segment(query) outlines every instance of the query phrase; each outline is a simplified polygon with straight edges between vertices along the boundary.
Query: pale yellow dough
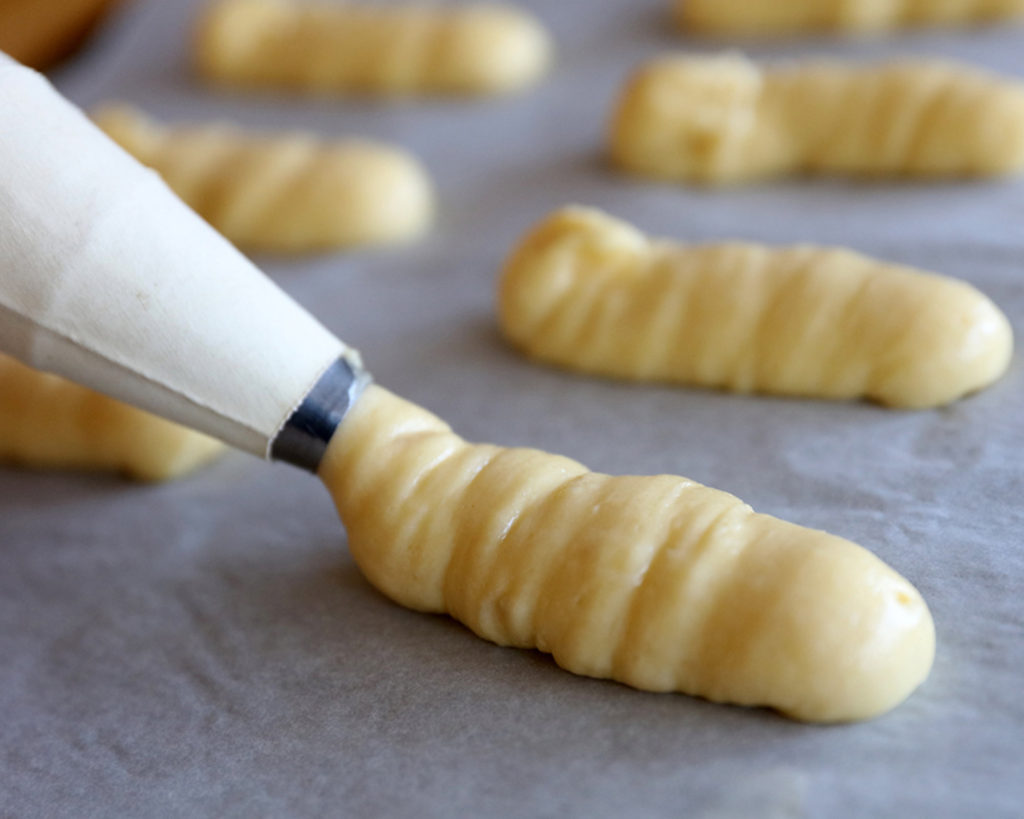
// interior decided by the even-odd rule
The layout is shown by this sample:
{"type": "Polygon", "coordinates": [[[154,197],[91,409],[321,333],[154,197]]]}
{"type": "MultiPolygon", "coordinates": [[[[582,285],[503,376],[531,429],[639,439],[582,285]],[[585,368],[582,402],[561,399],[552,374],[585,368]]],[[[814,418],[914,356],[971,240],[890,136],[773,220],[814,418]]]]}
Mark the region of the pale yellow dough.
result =
{"type": "Polygon", "coordinates": [[[610,129],[611,155],[622,168],[647,177],[711,185],[743,183],[789,174],[810,173],[868,176],[963,177],[1004,175],[1024,170],[1024,84],[968,66],[944,61],[904,61],[868,66],[821,61],[762,68],[739,54],[706,57],[680,56],[657,59],[635,71],[619,99],[610,129]]]}
{"type": "Polygon", "coordinates": [[[800,720],[829,722],[873,718],[902,702],[928,675],[934,654],[934,627],[927,606],[915,588],[866,550],[844,539],[757,514],[735,497],[678,477],[614,477],[593,473],[577,462],[538,451],[467,444],[432,414],[374,385],[359,400],[331,443],[320,475],[332,493],[348,533],[351,552],[370,581],[396,602],[421,611],[450,614],[482,637],[502,645],[541,649],[570,672],[619,681],[644,690],[681,692],[723,702],[771,707],[800,720]]]}
{"type": "Polygon", "coordinates": [[[421,165],[405,151],[371,142],[354,140],[326,143],[303,133],[257,137],[224,124],[166,128],[127,106],[108,106],[93,114],[95,123],[137,160],[156,170],[183,200],[235,244],[248,249],[282,252],[298,252],[407,241],[424,233],[433,219],[433,186],[421,165]]]}
{"type": "Polygon", "coordinates": [[[1006,371],[1013,352],[1013,334],[1007,318],[988,298],[964,282],[874,260],[848,250],[807,246],[774,248],[739,242],[690,246],[651,240],[629,225],[595,210],[569,207],[550,216],[530,232],[508,260],[499,288],[498,311],[505,336],[532,357],[565,367],[613,377],[676,382],[728,389],[841,399],[868,398],[894,407],[921,408],[944,405],[994,382],[1006,371]]]}
{"type": "Polygon", "coordinates": [[[1024,0],[672,0],[678,22],[685,31],[711,35],[742,35],[767,36],[817,30],[830,30],[854,33],[875,32],[920,25],[965,25],[1024,17],[1024,0]]]}
{"type": "Polygon", "coordinates": [[[224,445],[210,438],[114,400],[56,376],[31,369],[6,356],[0,356],[0,461],[41,469],[114,470],[141,481],[162,481],[177,478],[207,463],[224,450],[224,445]]]}
{"type": "Polygon", "coordinates": [[[526,12],[511,5],[485,2],[457,5],[419,3],[388,5],[359,2],[326,2],[319,0],[214,0],[201,23],[197,47],[199,69],[208,79],[234,85],[277,87],[314,92],[398,95],[425,94],[498,94],[518,90],[536,82],[546,70],[551,58],[551,42],[543,26],[526,12]]]}

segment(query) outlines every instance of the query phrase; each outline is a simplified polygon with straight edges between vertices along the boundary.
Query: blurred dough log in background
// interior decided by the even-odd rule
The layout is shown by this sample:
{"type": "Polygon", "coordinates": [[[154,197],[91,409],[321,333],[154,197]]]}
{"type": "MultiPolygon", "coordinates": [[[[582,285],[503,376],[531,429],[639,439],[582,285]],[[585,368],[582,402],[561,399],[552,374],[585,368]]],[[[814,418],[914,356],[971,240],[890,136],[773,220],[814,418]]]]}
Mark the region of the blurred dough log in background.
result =
{"type": "Polygon", "coordinates": [[[18,60],[38,69],[46,68],[74,52],[85,40],[109,10],[122,0],[0,0],[0,49],[18,60]]]}

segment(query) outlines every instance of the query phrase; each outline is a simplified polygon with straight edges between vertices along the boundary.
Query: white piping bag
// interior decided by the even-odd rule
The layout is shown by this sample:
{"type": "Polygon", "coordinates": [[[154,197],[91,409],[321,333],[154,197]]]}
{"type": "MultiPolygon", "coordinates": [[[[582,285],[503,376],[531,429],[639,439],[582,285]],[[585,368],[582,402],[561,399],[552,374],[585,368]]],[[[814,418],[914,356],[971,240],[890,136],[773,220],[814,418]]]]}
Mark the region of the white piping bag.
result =
{"type": "Polygon", "coordinates": [[[284,460],[315,472],[332,433],[369,379],[359,356],[280,290],[236,249],[179,200],[159,178],[114,144],[40,75],[0,53],[0,348],[33,368],[49,371],[217,438],[260,457],[284,460]]]}

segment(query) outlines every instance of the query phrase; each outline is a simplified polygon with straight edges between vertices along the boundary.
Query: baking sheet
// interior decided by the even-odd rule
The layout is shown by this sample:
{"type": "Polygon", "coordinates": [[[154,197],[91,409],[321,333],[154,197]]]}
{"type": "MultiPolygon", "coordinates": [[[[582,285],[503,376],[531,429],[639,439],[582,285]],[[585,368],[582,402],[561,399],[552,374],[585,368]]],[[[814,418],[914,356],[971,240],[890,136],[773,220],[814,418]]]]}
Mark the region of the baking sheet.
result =
{"type": "MultiPolygon", "coordinates": [[[[523,361],[501,344],[492,319],[493,283],[502,258],[522,231],[552,208],[572,201],[602,207],[653,233],[685,239],[724,238],[835,243],[968,279],[996,299],[1019,330],[1024,310],[1024,182],[914,185],[789,182],[721,193],[639,184],[608,171],[602,157],[602,133],[610,101],[631,64],[669,48],[716,46],[687,43],[671,32],[662,0],[572,0],[524,2],[550,25],[561,44],[552,79],[527,95],[498,101],[383,104],[231,95],[206,89],[191,78],[186,45],[197,4],[151,0],[127,8],[90,52],[56,76],[60,88],[82,106],[120,98],[167,119],[229,118],[257,128],[297,127],[401,141],[422,156],[437,180],[443,206],[435,233],[415,247],[319,257],[257,259],[270,275],[347,341],[361,348],[380,383],[436,411],[469,438],[552,449],[615,473],[679,473],[738,494],[759,510],[846,536],[871,548],[921,588],[933,611],[940,641],[933,677],[905,706],[870,724],[822,728],[795,724],[769,712],[726,707],[570,676],[541,654],[491,647],[448,619],[405,612],[372,591],[353,565],[331,503],[316,479],[236,453],[180,484],[147,488],[104,477],[0,471],[0,816],[674,816],[703,817],[1020,816],[1024,810],[1024,596],[1021,363],[993,390],[939,412],[899,413],[864,405],[737,397],[705,391],[617,384],[546,370],[523,361]]],[[[1024,76],[1024,29],[1005,28],[844,42],[822,37],[751,47],[758,56],[943,54],[1024,76]]]]}

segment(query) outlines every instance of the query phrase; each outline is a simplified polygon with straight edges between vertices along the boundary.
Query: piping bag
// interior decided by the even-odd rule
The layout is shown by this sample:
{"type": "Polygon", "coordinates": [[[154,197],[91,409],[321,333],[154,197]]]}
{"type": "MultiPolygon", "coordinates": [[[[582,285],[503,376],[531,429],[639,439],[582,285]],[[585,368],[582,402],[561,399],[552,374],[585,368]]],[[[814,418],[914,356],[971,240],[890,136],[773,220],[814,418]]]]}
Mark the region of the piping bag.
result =
{"type": "Polygon", "coordinates": [[[48,370],[259,455],[318,472],[332,493],[348,533],[349,550],[370,582],[395,601],[418,610],[449,614],[494,643],[544,650],[569,671],[656,691],[677,691],[735,704],[768,706],[801,720],[835,722],[874,717],[901,702],[927,677],[934,653],[934,628],[926,605],[914,587],[871,553],[850,541],[755,513],[735,497],[675,476],[615,477],[591,472],[575,461],[534,450],[467,444],[432,414],[372,384],[356,352],[334,337],[169,191],[159,178],[122,152],[36,73],[0,55],[0,348],[33,367],[48,370]]]}
{"type": "Polygon", "coordinates": [[[247,259],[168,190],[157,174],[131,159],[38,74],[0,55],[0,348],[27,364],[59,375],[212,436],[258,456],[286,461],[315,472],[332,434],[369,379],[358,356],[280,290],[247,259]]]}

